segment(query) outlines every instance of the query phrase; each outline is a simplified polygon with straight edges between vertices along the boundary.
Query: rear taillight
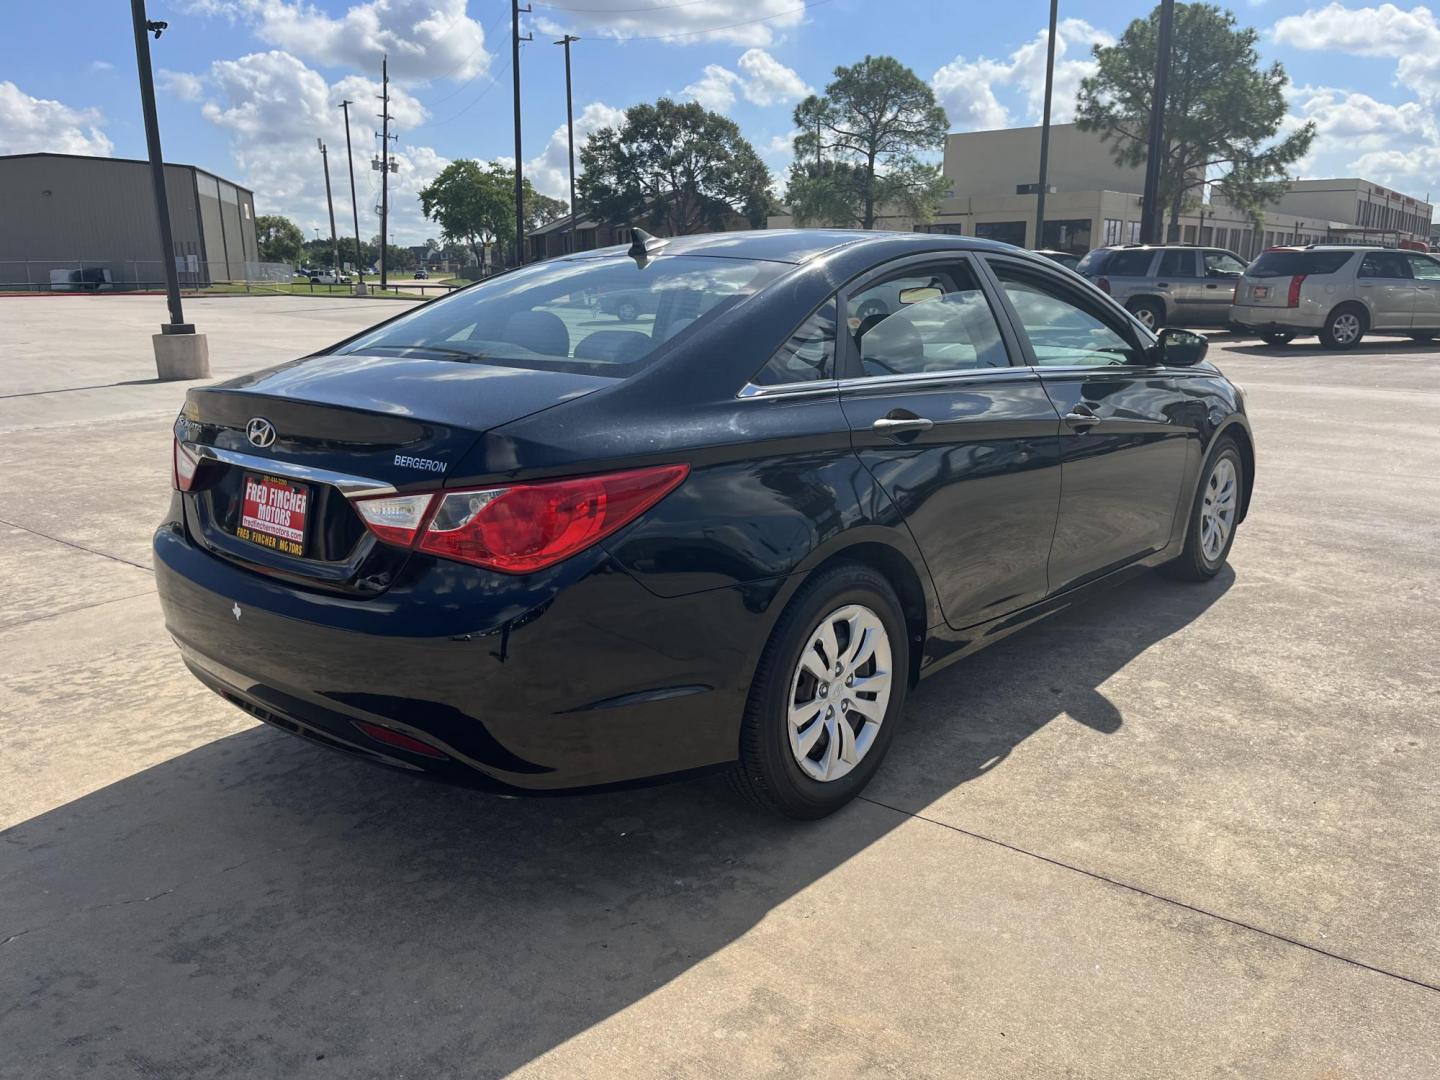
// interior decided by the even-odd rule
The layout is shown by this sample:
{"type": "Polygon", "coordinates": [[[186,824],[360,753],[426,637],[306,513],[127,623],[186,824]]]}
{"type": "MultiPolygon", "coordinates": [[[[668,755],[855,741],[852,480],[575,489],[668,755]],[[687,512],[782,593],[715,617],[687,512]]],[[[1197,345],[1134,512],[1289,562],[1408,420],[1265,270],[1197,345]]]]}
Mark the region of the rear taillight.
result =
{"type": "Polygon", "coordinates": [[[366,526],[382,541],[408,547],[413,545],[417,533],[434,498],[434,493],[425,493],[354,500],[352,504],[366,526]]]}
{"type": "Polygon", "coordinates": [[[177,438],[173,440],[172,474],[173,486],[181,492],[187,492],[191,490],[200,461],[199,457],[177,438]]]}
{"type": "Polygon", "coordinates": [[[1099,289],[1107,294],[1112,294],[1112,289],[1111,284],[1108,278],[1103,276],[1096,279],[1096,284],[1099,289]]]}
{"type": "Polygon", "coordinates": [[[356,720],[351,722],[362,732],[378,742],[429,758],[442,759],[448,756],[429,744],[404,733],[369,722],[356,720]]]}
{"type": "Polygon", "coordinates": [[[1287,299],[1287,306],[1291,308],[1297,308],[1299,304],[1301,287],[1307,275],[1301,274],[1293,276],[1289,287],[1287,299]]]}
{"type": "Polygon", "coordinates": [[[356,500],[354,506],[371,531],[385,542],[415,547],[424,552],[511,574],[529,573],[549,567],[577,553],[628,524],[677,487],[689,473],[687,465],[670,465],[570,479],[475,489],[356,500]]]}

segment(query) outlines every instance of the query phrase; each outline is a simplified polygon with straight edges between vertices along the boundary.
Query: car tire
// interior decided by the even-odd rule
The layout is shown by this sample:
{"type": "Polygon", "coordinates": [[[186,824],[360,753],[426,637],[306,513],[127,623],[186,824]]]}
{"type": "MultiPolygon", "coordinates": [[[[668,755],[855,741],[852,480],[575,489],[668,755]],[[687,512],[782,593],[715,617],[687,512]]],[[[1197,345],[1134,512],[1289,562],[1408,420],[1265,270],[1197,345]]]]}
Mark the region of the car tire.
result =
{"type": "Polygon", "coordinates": [[[1224,567],[1234,541],[1243,502],[1245,476],[1243,456],[1234,438],[1222,435],[1207,459],[1189,513],[1185,545],[1180,556],[1159,568],[1168,576],[1179,580],[1202,582],[1210,580],[1224,567]],[[1223,530],[1223,535],[1216,536],[1216,529],[1223,530]]]}
{"type": "Polygon", "coordinates": [[[1350,303],[1340,305],[1331,312],[1320,331],[1320,343],[1327,349],[1341,351],[1352,349],[1359,344],[1368,328],[1368,315],[1362,305],[1350,303]]]}
{"type": "Polygon", "coordinates": [[[621,322],[633,322],[638,319],[639,313],[637,305],[631,301],[626,301],[619,306],[617,312],[617,316],[621,322]]]}
{"type": "Polygon", "coordinates": [[[843,807],[864,788],[880,765],[897,726],[908,688],[909,648],[905,618],[893,588],[879,572],[865,565],[844,563],[825,570],[805,584],[783,612],[758,663],[741,726],[739,758],[730,775],[732,787],[749,802],[767,811],[803,821],[821,818],[843,807]],[[880,657],[889,652],[883,702],[872,699],[872,712],[880,717],[878,724],[846,707],[851,704],[844,694],[870,695],[844,679],[866,680],[886,671],[880,657]],[[875,646],[866,660],[852,668],[845,663],[857,634],[875,646]],[[814,648],[829,621],[837,656],[825,656],[823,647],[814,648]],[[821,683],[815,673],[822,666],[835,684],[821,683]],[[815,711],[809,722],[791,723],[810,709],[815,711]],[[829,765],[835,777],[817,778],[829,765]],[[848,725],[852,736],[844,738],[839,725],[848,725]],[[840,629],[852,627],[842,643],[840,629]]]}
{"type": "Polygon", "coordinates": [[[1165,319],[1164,306],[1158,301],[1146,299],[1133,301],[1127,305],[1127,310],[1149,329],[1157,331],[1163,326],[1165,319]]]}
{"type": "Polygon", "coordinates": [[[1260,335],[1263,342],[1267,345],[1274,347],[1281,347],[1289,344],[1297,335],[1293,332],[1283,331],[1265,333],[1260,335]]]}

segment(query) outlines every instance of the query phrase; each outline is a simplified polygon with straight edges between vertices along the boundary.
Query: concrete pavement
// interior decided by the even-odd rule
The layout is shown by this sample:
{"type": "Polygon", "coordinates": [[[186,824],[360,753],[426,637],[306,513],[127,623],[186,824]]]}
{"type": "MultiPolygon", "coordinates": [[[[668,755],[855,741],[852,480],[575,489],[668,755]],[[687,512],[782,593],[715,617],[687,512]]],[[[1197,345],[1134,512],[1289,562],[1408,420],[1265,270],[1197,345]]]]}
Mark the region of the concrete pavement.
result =
{"type": "MultiPolygon", "coordinates": [[[[0,406],[0,565],[10,586],[0,604],[0,1022],[0,1077],[223,1077],[726,1076],[1429,1077],[1440,1073],[1440,770],[1436,770],[1440,674],[1440,353],[1390,341],[1344,357],[1296,346],[1279,352],[1218,338],[1213,358],[1248,390],[1261,458],[1255,501],[1225,575],[1190,588],[1148,576],[960,664],[917,689],[890,756],[864,800],[818,825],[758,818],[711,781],[604,796],[508,802],[388,775],[259,727],[191,679],[164,632],[148,574],[148,535],[168,494],[168,429],[184,387],[144,383],[148,336],[164,305],[119,299],[0,301],[7,389],[0,406]],[[40,351],[71,307],[91,303],[63,360],[40,351]]],[[[265,365],[331,342],[394,310],[394,303],[238,298],[195,302],[220,375],[265,365]]]]}

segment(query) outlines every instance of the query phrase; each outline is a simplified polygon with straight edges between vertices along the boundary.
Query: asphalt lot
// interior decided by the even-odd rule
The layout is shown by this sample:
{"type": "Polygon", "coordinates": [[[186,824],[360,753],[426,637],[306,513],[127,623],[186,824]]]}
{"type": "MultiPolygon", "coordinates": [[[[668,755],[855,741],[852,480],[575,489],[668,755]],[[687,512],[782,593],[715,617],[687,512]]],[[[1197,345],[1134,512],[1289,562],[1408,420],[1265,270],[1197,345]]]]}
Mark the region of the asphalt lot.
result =
{"type": "MultiPolygon", "coordinates": [[[[185,385],[154,383],[148,336],[165,314],[162,298],[0,299],[0,830],[0,1077],[252,1077],[709,1076],[1436,1077],[1440,1067],[1440,351],[1379,339],[1344,357],[1302,344],[1278,351],[1217,337],[1211,357],[1247,389],[1261,462],[1253,506],[1225,575],[1201,588],[1147,576],[956,666],[917,689],[889,759],[864,799],[818,825],[775,822],[742,808],[713,780],[603,796],[506,801],[386,774],[264,728],[203,690],[184,670],[163,628],[148,566],[149,535],[168,497],[168,430],[185,385]]],[[[400,301],[237,297],[189,302],[186,314],[208,333],[217,376],[298,356],[400,309],[400,301]]]]}

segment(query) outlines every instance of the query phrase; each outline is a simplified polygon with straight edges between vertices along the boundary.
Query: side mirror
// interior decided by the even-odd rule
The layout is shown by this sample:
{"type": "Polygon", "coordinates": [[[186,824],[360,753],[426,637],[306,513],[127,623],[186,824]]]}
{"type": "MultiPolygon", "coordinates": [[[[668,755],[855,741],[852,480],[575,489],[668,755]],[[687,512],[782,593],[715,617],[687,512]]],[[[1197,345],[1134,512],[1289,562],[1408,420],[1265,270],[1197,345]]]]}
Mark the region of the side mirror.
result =
{"type": "Polygon", "coordinates": [[[1154,347],[1158,362],[1165,366],[1192,366],[1201,362],[1205,357],[1208,350],[1208,339],[1203,335],[1188,330],[1176,328],[1165,328],[1159,332],[1157,343],[1154,347]]]}

